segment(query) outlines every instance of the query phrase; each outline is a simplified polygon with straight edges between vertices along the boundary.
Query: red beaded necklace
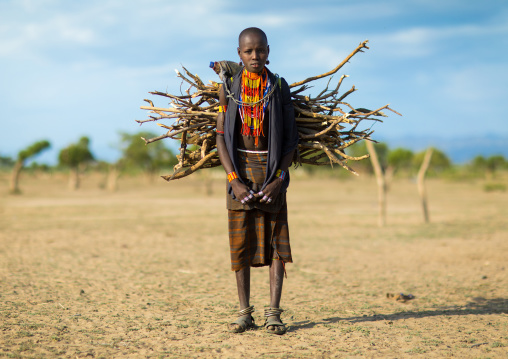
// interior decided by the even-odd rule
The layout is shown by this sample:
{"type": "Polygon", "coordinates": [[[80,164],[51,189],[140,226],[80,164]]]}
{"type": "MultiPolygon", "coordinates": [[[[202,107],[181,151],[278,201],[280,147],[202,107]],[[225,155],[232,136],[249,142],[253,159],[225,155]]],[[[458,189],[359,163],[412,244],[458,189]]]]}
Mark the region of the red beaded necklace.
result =
{"type": "Polygon", "coordinates": [[[241,134],[245,136],[255,136],[255,145],[258,145],[259,136],[264,136],[263,129],[263,123],[266,106],[269,100],[263,96],[265,96],[269,86],[268,81],[268,75],[265,67],[261,73],[253,73],[244,69],[242,75],[240,105],[239,109],[242,125],[241,134]]]}

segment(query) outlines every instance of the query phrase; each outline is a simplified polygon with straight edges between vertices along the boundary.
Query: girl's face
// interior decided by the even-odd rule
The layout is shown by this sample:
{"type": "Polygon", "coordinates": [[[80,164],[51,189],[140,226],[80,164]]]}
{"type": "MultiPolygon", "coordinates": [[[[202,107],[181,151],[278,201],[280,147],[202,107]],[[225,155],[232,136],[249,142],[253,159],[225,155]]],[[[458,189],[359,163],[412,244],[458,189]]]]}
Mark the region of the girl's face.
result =
{"type": "Polygon", "coordinates": [[[240,45],[238,48],[238,53],[247,71],[255,73],[260,73],[263,69],[265,65],[268,58],[269,52],[269,47],[266,42],[264,38],[260,35],[256,33],[251,33],[244,36],[240,41],[240,45]]]}

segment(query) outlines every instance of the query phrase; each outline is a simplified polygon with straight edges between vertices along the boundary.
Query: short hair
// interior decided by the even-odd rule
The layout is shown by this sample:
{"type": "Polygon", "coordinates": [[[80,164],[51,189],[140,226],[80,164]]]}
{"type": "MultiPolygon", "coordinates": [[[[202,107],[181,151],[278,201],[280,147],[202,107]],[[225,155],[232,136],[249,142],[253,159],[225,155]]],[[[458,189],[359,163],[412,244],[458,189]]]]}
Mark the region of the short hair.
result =
{"type": "Polygon", "coordinates": [[[242,31],[239,36],[238,41],[239,47],[241,42],[241,41],[244,37],[248,35],[255,34],[259,35],[263,38],[267,45],[268,45],[268,40],[266,35],[264,31],[258,28],[254,27],[249,27],[251,28],[247,28],[242,31]]]}

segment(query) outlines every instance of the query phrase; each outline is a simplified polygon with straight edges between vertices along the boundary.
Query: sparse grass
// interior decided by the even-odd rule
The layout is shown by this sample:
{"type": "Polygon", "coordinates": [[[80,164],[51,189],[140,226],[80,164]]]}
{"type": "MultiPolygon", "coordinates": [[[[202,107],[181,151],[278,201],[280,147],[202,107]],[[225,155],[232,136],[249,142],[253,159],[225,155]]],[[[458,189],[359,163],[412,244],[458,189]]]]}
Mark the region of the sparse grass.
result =
{"type": "Polygon", "coordinates": [[[485,192],[505,192],[506,190],[506,185],[503,183],[486,183],[483,188],[485,192]]]}
{"type": "Polygon", "coordinates": [[[121,184],[119,193],[107,193],[85,179],[83,190],[73,193],[64,191],[57,183],[35,181],[23,185],[24,193],[17,197],[0,196],[0,333],[0,357],[93,357],[97,358],[124,357],[249,357],[272,358],[369,357],[418,357],[503,358],[508,343],[506,313],[508,295],[505,262],[508,208],[506,192],[486,193],[477,185],[429,180],[428,189],[432,223],[422,224],[414,184],[402,181],[393,186],[388,197],[388,226],[377,228],[376,185],[369,179],[340,181],[336,178],[314,176],[293,179],[288,196],[289,217],[294,264],[288,264],[282,303],[284,320],[290,330],[283,338],[264,333],[262,311],[269,301],[267,268],[252,270],[252,302],[257,310],[254,314],[258,328],[239,335],[226,332],[227,324],[232,321],[238,308],[234,274],[230,271],[223,180],[214,183],[214,193],[208,198],[199,182],[194,180],[148,185],[131,177],[121,184]],[[386,299],[386,293],[413,293],[417,299],[402,303],[386,299]]]}
{"type": "Polygon", "coordinates": [[[427,352],[425,349],[418,347],[416,347],[405,351],[406,353],[411,354],[423,354],[427,352]]]}

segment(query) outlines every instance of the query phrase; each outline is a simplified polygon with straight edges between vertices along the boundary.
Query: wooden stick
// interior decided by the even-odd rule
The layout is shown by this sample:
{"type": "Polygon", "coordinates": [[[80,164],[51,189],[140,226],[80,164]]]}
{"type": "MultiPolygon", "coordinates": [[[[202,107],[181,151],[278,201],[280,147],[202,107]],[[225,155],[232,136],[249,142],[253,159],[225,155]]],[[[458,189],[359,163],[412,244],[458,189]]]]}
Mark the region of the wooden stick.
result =
{"type": "Polygon", "coordinates": [[[425,223],[429,223],[430,221],[428,209],[427,197],[425,185],[425,175],[430,164],[433,152],[433,148],[428,148],[426,152],[421,166],[418,173],[417,178],[417,182],[418,192],[420,197],[422,208],[424,220],[425,223]]]}
{"type": "Polygon", "coordinates": [[[381,167],[376,151],[372,142],[370,141],[366,141],[366,144],[374,170],[377,181],[378,189],[378,225],[381,227],[385,226],[386,222],[386,184],[384,174],[381,167]]]}
{"type": "Polygon", "coordinates": [[[364,48],[369,49],[367,45],[368,41],[369,40],[365,40],[365,41],[359,44],[357,48],[342,61],[337,67],[330,71],[326,73],[317,76],[311,77],[308,78],[302,81],[296,82],[288,86],[291,88],[302,85],[309,82],[325,77],[332,75],[335,73],[347,63],[355,54],[359,52],[363,52],[362,49],[364,48]]]}
{"type": "Polygon", "coordinates": [[[339,123],[339,120],[335,120],[337,121],[334,121],[325,129],[321,131],[311,135],[300,135],[300,138],[306,139],[311,138],[315,138],[320,136],[328,132],[339,123]]]}
{"type": "Polygon", "coordinates": [[[218,159],[218,153],[216,152],[212,152],[207,155],[194,165],[188,169],[182,172],[175,173],[172,175],[161,176],[164,180],[170,181],[176,179],[180,179],[189,175],[193,173],[203,166],[208,160],[213,158],[215,155],[218,159]]]}
{"type": "MultiPolygon", "coordinates": [[[[355,108],[343,100],[350,94],[357,90],[354,86],[343,94],[339,94],[340,87],[347,75],[342,75],[334,89],[329,90],[332,77],[316,98],[299,94],[311,87],[306,83],[333,75],[357,53],[368,47],[367,40],[362,43],[336,67],[332,71],[291,84],[291,99],[294,106],[296,123],[300,141],[298,146],[302,155],[301,162],[313,165],[328,165],[339,164],[351,173],[358,174],[345,163],[349,160],[361,160],[367,156],[349,157],[345,152],[346,148],[363,139],[369,139],[373,131],[358,129],[363,120],[382,121],[372,116],[383,116],[380,110],[385,108],[398,114],[386,105],[374,111],[355,108]]],[[[173,175],[162,177],[168,180],[183,178],[200,169],[214,167],[220,165],[216,149],[215,127],[218,115],[218,103],[220,84],[212,81],[205,85],[198,75],[194,75],[182,65],[183,73],[176,70],[177,76],[182,79],[180,96],[156,91],[150,93],[170,100],[168,107],[156,107],[151,100],[144,100],[151,106],[141,106],[141,109],[150,111],[149,119],[136,122],[141,123],[170,119],[174,121],[172,125],[156,124],[169,131],[165,134],[151,139],[144,139],[146,144],[166,138],[178,139],[181,143],[178,158],[179,162],[174,168],[173,175]],[[184,92],[183,87],[184,82],[190,85],[184,92]],[[189,144],[195,146],[192,150],[188,149],[189,144]]]]}
{"type": "Polygon", "coordinates": [[[140,109],[146,110],[150,110],[153,112],[159,111],[160,112],[167,112],[184,115],[192,115],[197,117],[201,116],[212,117],[216,118],[219,114],[214,112],[196,111],[188,110],[183,110],[172,108],[164,108],[156,107],[144,106],[140,106],[140,109]]]}
{"type": "Polygon", "coordinates": [[[298,107],[295,105],[294,107],[296,111],[306,116],[320,119],[325,120],[329,120],[333,121],[339,119],[341,123],[342,122],[351,123],[351,120],[348,119],[349,115],[337,116],[333,116],[325,115],[317,113],[313,113],[302,109],[298,107]]]}

